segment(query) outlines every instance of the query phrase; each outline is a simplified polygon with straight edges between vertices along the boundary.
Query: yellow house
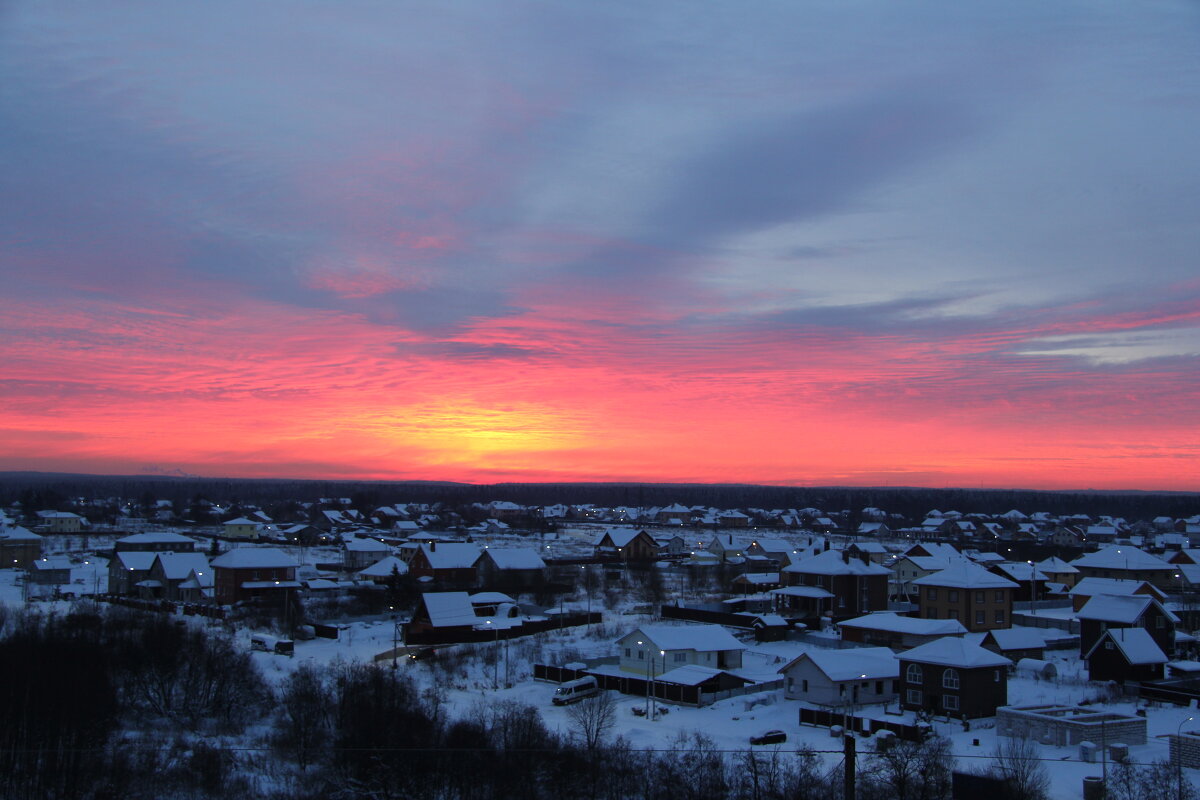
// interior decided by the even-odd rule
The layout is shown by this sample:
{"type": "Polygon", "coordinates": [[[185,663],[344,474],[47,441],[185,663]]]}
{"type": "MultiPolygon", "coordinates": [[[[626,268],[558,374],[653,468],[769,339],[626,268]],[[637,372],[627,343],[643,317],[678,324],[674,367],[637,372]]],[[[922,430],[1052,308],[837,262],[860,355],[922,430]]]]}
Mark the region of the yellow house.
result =
{"type": "Polygon", "coordinates": [[[242,517],[224,523],[225,536],[231,538],[242,538],[244,539],[257,538],[261,524],[255,521],[242,517]]]}

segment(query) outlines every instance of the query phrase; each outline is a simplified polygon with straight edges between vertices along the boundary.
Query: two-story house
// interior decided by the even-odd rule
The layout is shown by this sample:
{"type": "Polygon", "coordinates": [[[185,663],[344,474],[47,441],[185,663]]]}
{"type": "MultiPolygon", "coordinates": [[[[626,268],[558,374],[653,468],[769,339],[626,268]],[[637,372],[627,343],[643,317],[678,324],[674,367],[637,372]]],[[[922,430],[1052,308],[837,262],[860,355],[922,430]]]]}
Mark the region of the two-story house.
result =
{"type": "Polygon", "coordinates": [[[290,592],[301,587],[296,580],[297,561],[279,548],[267,547],[241,546],[216,557],[211,563],[214,575],[214,594],[216,602],[223,605],[290,592]]]}
{"type": "Polygon", "coordinates": [[[919,615],[929,619],[956,619],[971,632],[1010,627],[1015,583],[972,562],[962,560],[946,569],[913,581],[913,586],[918,592],[919,615]]]}
{"type": "Polygon", "coordinates": [[[721,626],[704,624],[687,625],[649,625],[641,626],[617,640],[619,666],[622,671],[642,675],[658,675],[679,667],[692,665],[721,670],[739,669],[742,665],[742,654],[746,647],[721,626]]]}

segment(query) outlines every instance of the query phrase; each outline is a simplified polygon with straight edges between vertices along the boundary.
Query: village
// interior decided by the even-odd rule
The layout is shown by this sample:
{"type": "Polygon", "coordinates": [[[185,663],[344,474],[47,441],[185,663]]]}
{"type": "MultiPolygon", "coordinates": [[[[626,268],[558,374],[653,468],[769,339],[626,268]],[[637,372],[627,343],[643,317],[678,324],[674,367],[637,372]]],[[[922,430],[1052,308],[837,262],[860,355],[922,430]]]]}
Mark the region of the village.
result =
{"type": "Polygon", "coordinates": [[[621,735],[632,747],[659,748],[699,730],[727,751],[808,747],[833,772],[848,759],[901,743],[943,737],[954,760],[956,791],[968,791],[1013,741],[1033,744],[1036,762],[1048,764],[1049,798],[1081,797],[1116,771],[1166,765],[1182,798],[1200,774],[1200,661],[1194,632],[1200,625],[1200,517],[1133,520],[1012,511],[996,516],[935,510],[912,522],[877,508],[862,508],[851,531],[844,512],[804,509],[525,507],[507,501],[475,505],[473,524],[436,506],[413,504],[356,510],[347,498],[326,498],[298,508],[309,521],[280,523],[258,508],[210,508],[213,525],[184,524],[165,501],[144,509],[117,502],[90,521],[85,500],[66,510],[6,508],[0,529],[0,600],[12,609],[96,603],[224,631],[277,683],[301,665],[358,660],[402,671],[464,711],[482,698],[532,705],[550,728],[572,735],[581,705],[604,703],[603,735],[621,735]]]}

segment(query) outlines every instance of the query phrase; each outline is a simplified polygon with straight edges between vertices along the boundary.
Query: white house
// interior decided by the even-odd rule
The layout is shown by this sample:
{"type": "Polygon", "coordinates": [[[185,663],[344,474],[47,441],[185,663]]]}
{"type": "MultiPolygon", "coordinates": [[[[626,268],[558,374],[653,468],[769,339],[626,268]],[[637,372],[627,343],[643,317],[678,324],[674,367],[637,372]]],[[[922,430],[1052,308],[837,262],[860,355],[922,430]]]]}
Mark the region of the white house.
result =
{"type": "Polygon", "coordinates": [[[742,653],[746,648],[723,627],[709,624],[689,625],[643,625],[617,640],[619,651],[619,666],[622,671],[640,674],[659,674],[681,666],[694,665],[721,670],[739,669],[742,665],[742,653]]]}
{"type": "Polygon", "coordinates": [[[804,700],[818,705],[839,706],[890,702],[898,698],[899,660],[887,646],[835,650],[827,649],[814,650],[801,654],[778,671],[785,676],[785,696],[789,699],[804,700]]]}

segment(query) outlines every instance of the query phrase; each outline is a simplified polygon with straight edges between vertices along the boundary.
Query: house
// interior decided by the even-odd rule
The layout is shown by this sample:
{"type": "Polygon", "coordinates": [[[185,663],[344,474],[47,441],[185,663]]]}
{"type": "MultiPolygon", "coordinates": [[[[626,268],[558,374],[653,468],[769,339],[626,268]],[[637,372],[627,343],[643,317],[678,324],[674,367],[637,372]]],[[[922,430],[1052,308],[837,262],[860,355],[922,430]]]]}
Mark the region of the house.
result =
{"type": "Polygon", "coordinates": [[[1163,678],[1167,656],[1147,631],[1141,628],[1107,629],[1085,654],[1090,681],[1115,681],[1119,682],[1156,680],[1163,678]]]}
{"type": "Polygon", "coordinates": [[[193,552],[188,553],[164,551],[157,552],[145,578],[135,584],[141,595],[149,598],[176,601],[182,600],[181,585],[190,578],[209,578],[208,585],[215,585],[214,577],[207,557],[202,553],[193,552]]]}
{"type": "Polygon", "coordinates": [[[899,679],[899,662],[893,652],[885,647],[867,647],[840,650],[816,649],[803,653],[778,670],[785,678],[785,698],[810,702],[817,705],[840,707],[891,702],[897,698],[899,679]]]}
{"type": "Polygon", "coordinates": [[[502,549],[485,547],[477,566],[480,584],[487,586],[532,587],[540,584],[546,580],[547,565],[538,552],[531,548],[518,548],[502,549]]]}
{"type": "Polygon", "coordinates": [[[869,560],[866,554],[855,555],[849,551],[827,550],[817,555],[798,561],[781,570],[781,577],[785,585],[772,593],[779,599],[781,607],[813,621],[827,615],[835,621],[860,616],[871,611],[887,609],[889,570],[869,560]],[[800,596],[788,589],[807,590],[819,590],[829,595],[800,596]]]}
{"type": "Polygon", "coordinates": [[[1177,584],[1177,571],[1170,563],[1130,545],[1111,545],[1091,553],[1087,553],[1071,562],[1082,578],[1093,577],[1146,581],[1165,591],[1170,591],[1172,586],[1177,584]]]}
{"type": "Polygon", "coordinates": [[[659,555],[659,548],[652,536],[643,530],[613,528],[604,532],[593,544],[595,557],[610,561],[649,561],[657,559],[659,555]]]}
{"type": "Polygon", "coordinates": [[[1141,595],[1153,597],[1160,602],[1166,602],[1166,594],[1146,581],[1116,579],[1112,578],[1083,578],[1068,593],[1072,601],[1073,610],[1078,611],[1093,597],[1100,595],[1111,595],[1118,596],[1141,595]]]}
{"type": "Polygon", "coordinates": [[[959,637],[946,637],[900,653],[901,709],[965,718],[991,717],[998,707],[1007,705],[1007,669],[1011,664],[1010,660],[959,637]]]}
{"type": "Polygon", "coordinates": [[[158,553],[154,551],[117,551],[109,562],[108,567],[108,593],[118,595],[127,595],[135,593],[137,584],[142,581],[147,579],[158,553]]]}
{"type": "Polygon", "coordinates": [[[245,517],[239,517],[224,523],[224,535],[229,538],[238,539],[253,539],[258,537],[262,523],[245,517]]]}
{"type": "Polygon", "coordinates": [[[435,631],[450,640],[455,636],[472,633],[479,621],[468,593],[464,591],[423,593],[409,623],[405,625],[406,640],[410,634],[427,634],[435,631]]]}
{"type": "Polygon", "coordinates": [[[888,525],[882,522],[869,522],[865,521],[860,523],[856,531],[859,536],[869,536],[883,538],[891,536],[892,532],[888,525]]]}
{"type": "Polygon", "coordinates": [[[1067,562],[1055,556],[1036,564],[1037,569],[1046,576],[1047,581],[1064,585],[1069,588],[1074,586],[1079,578],[1079,570],[1067,562]]]}
{"type": "Polygon", "coordinates": [[[52,511],[37,511],[38,524],[45,532],[57,534],[69,534],[78,533],[87,522],[85,518],[72,512],[52,511]]]}
{"type": "Polygon", "coordinates": [[[885,646],[895,650],[909,649],[948,636],[963,636],[967,631],[960,621],[949,619],[928,619],[904,616],[891,612],[879,611],[860,617],[839,622],[837,626],[843,641],[870,645],[885,646]]]}
{"type": "Polygon", "coordinates": [[[395,576],[402,576],[408,574],[409,568],[407,564],[394,555],[388,555],[371,565],[361,570],[356,574],[360,577],[375,583],[386,584],[395,576]]]}
{"type": "Polygon", "coordinates": [[[761,592],[779,588],[781,584],[779,572],[770,572],[768,573],[742,573],[735,577],[731,582],[735,591],[748,591],[761,592]]]}
{"type": "Polygon", "coordinates": [[[744,528],[749,527],[750,521],[750,517],[736,510],[729,510],[719,513],[717,516],[718,526],[723,527],[744,528]]]}
{"type": "Polygon", "coordinates": [[[1028,602],[1044,598],[1047,593],[1046,585],[1049,579],[1047,575],[1043,573],[1030,562],[1012,562],[1007,561],[989,564],[986,568],[993,573],[1006,578],[1016,584],[1013,594],[1013,601],[1028,602]]]}
{"type": "MultiPolygon", "coordinates": [[[[890,582],[890,588],[891,596],[898,598],[908,598],[913,596],[917,590],[913,587],[912,583],[915,579],[927,576],[948,568],[953,560],[934,556],[906,555],[899,556],[891,565],[893,575],[890,582]]],[[[953,561],[960,560],[956,557],[953,561]]]]}
{"type": "Polygon", "coordinates": [[[296,580],[297,562],[277,547],[236,547],[216,558],[210,563],[214,573],[214,595],[217,603],[227,605],[248,600],[284,595],[299,588],[300,584],[296,580]]]}
{"type": "Polygon", "coordinates": [[[746,648],[724,628],[718,625],[695,624],[691,625],[649,625],[641,626],[617,640],[620,669],[625,672],[647,675],[664,673],[689,664],[719,670],[741,669],[743,652],[746,648]]]}
{"type": "Polygon", "coordinates": [[[195,550],[196,542],[192,538],[171,532],[149,532],[130,535],[117,540],[114,544],[114,552],[190,552],[195,550]]]}
{"type": "Polygon", "coordinates": [[[932,557],[950,561],[961,560],[961,553],[952,545],[944,543],[922,542],[913,545],[904,551],[903,555],[912,556],[932,557]]]}
{"type": "Polygon", "coordinates": [[[918,590],[919,615],[929,619],[957,619],[971,632],[1010,627],[1015,583],[970,561],[962,560],[946,569],[912,581],[914,589],[918,590]]]}
{"type": "Polygon", "coordinates": [[[62,585],[71,583],[71,573],[72,565],[69,559],[63,555],[53,557],[43,557],[32,562],[27,569],[26,579],[28,583],[40,585],[62,585]]]}
{"type": "Polygon", "coordinates": [[[345,542],[343,553],[343,567],[349,571],[358,571],[376,563],[391,553],[391,548],[386,544],[374,538],[365,537],[351,539],[345,542]]]}
{"type": "Polygon", "coordinates": [[[771,565],[777,570],[791,563],[791,555],[794,549],[790,543],[779,539],[767,538],[757,538],[752,540],[746,552],[747,556],[756,558],[761,557],[774,564],[771,565]]]}
{"type": "Polygon", "coordinates": [[[984,633],[979,643],[981,647],[1003,656],[1015,663],[1025,658],[1043,660],[1045,648],[1045,638],[1036,628],[1019,627],[1004,629],[993,629],[984,633]]]}
{"type": "Polygon", "coordinates": [[[692,509],[677,503],[658,509],[655,515],[655,521],[664,524],[674,524],[678,525],[691,523],[692,517],[692,509]]]}
{"type": "Polygon", "coordinates": [[[214,572],[210,569],[203,571],[193,570],[184,581],[178,585],[178,600],[185,603],[212,602],[214,594],[214,572]]]}
{"type": "Polygon", "coordinates": [[[865,554],[869,560],[875,563],[882,564],[889,559],[891,555],[890,551],[881,543],[868,541],[868,542],[857,541],[845,548],[853,554],[861,555],[865,554]]]}
{"type": "Polygon", "coordinates": [[[32,563],[41,557],[42,547],[42,537],[20,526],[0,525],[0,568],[26,568],[32,563]]]}
{"type": "Polygon", "coordinates": [[[1095,595],[1076,613],[1080,626],[1080,657],[1085,655],[1106,630],[1137,627],[1146,630],[1165,653],[1173,652],[1175,632],[1179,619],[1175,614],[1165,608],[1158,599],[1143,594],[1121,595],[1095,595]]]}
{"type": "Polygon", "coordinates": [[[736,537],[732,534],[722,534],[714,537],[706,549],[717,556],[721,562],[728,562],[734,559],[744,559],[749,553],[754,542],[750,538],[736,537]]]}
{"type": "Polygon", "coordinates": [[[482,554],[481,549],[475,545],[467,543],[445,542],[434,541],[427,544],[420,544],[408,561],[410,573],[417,579],[427,578],[440,582],[461,585],[472,585],[478,580],[477,566],[482,554]]]}

